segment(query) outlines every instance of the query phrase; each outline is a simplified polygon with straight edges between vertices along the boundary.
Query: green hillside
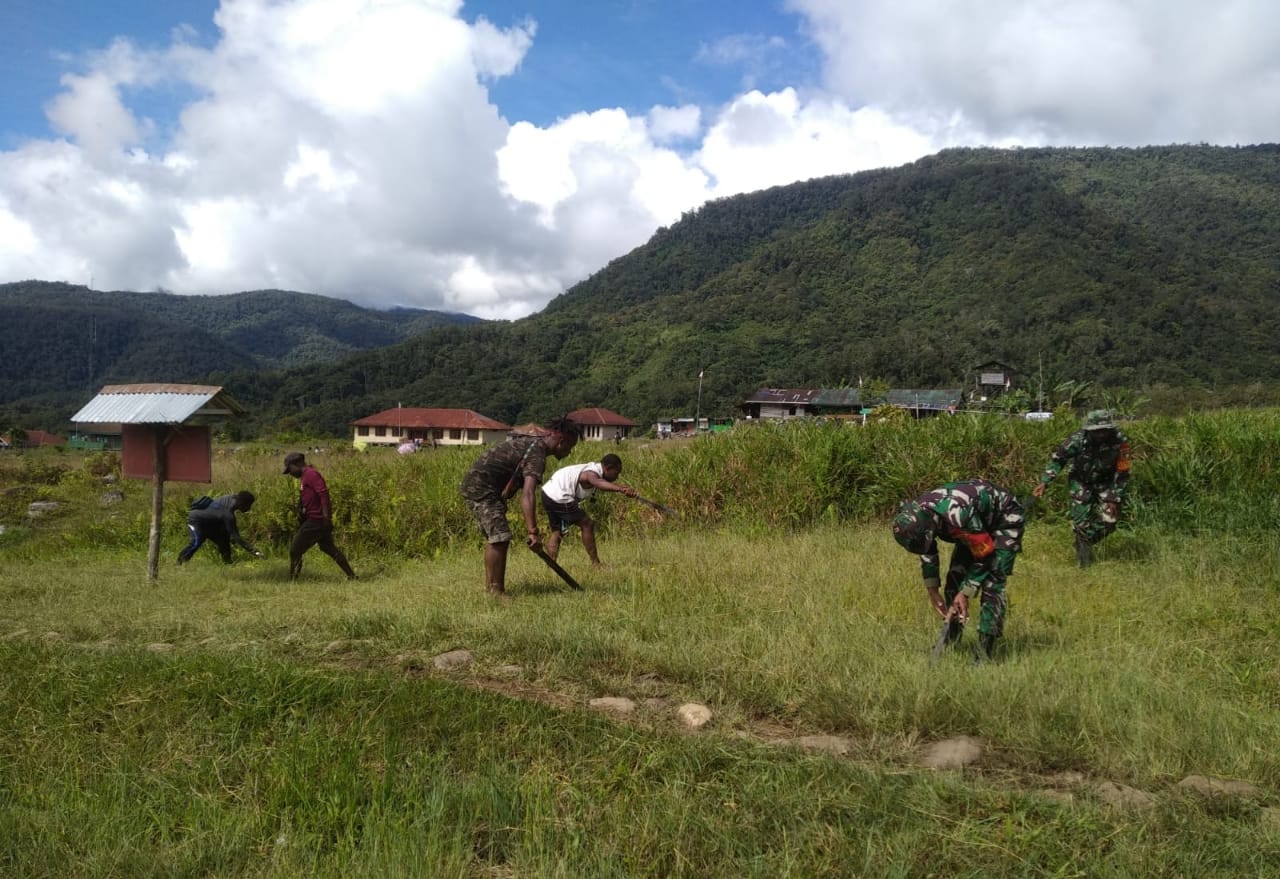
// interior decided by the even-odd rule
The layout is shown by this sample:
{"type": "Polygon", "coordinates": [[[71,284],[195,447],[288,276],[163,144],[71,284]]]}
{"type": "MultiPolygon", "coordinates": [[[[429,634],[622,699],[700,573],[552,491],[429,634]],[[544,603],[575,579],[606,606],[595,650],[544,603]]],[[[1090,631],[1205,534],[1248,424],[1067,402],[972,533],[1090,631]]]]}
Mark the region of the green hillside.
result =
{"type": "Polygon", "coordinates": [[[342,432],[349,419],[393,404],[468,406],[511,423],[589,404],[607,406],[640,421],[694,411],[700,368],[705,368],[701,412],[730,414],[747,394],[760,386],[841,386],[867,377],[907,386],[961,386],[976,363],[997,358],[1052,386],[1067,380],[1143,390],[1271,386],[1280,376],[1280,147],[1172,147],[1139,149],[951,150],[902,168],[811,181],[709,203],[553,301],[542,313],[508,324],[452,328],[322,369],[250,381],[254,404],[300,428],[342,432]]]}
{"type": "Polygon", "coordinates": [[[266,374],[231,363],[210,364],[211,372],[257,412],[251,427],[344,433],[349,420],[391,405],[464,406],[512,423],[586,405],[606,406],[639,421],[693,412],[703,368],[702,413],[730,415],[745,396],[761,386],[841,386],[869,378],[900,386],[960,386],[978,362],[999,359],[1050,386],[1069,380],[1142,391],[1253,388],[1265,395],[1280,384],[1280,146],[1233,147],[1177,146],[1128,149],[952,149],[900,168],[820,179],[708,203],[565,293],[540,313],[514,322],[450,327],[336,362],[266,374]]]}
{"type": "Polygon", "coordinates": [[[70,284],[30,281],[0,285],[0,351],[0,404],[42,395],[55,400],[69,392],[80,395],[105,383],[154,380],[197,381],[215,371],[270,369],[333,361],[362,350],[384,347],[446,324],[475,322],[468,316],[413,309],[377,311],[328,297],[274,290],[215,296],[182,296],[164,293],[101,292],[70,284]]]}

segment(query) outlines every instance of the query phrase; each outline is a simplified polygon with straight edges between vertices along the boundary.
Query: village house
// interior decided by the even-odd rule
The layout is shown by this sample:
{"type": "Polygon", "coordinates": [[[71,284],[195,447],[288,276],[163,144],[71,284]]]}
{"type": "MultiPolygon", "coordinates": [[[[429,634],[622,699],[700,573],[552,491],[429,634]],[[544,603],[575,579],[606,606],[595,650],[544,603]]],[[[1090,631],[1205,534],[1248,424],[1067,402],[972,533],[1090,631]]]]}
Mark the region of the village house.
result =
{"type": "Polygon", "coordinates": [[[811,389],[760,388],[740,405],[747,419],[789,419],[813,414],[811,410],[814,398],[818,391],[811,389]]]}
{"type": "Polygon", "coordinates": [[[620,440],[628,437],[636,427],[635,422],[605,408],[593,407],[574,410],[565,416],[568,420],[581,429],[583,440],[596,441],[620,440]]]}
{"type": "Polygon", "coordinates": [[[758,390],[740,405],[749,420],[783,420],[802,417],[835,417],[866,416],[874,406],[885,404],[910,411],[915,418],[931,417],[943,413],[952,413],[963,407],[964,398],[963,389],[891,389],[879,400],[864,399],[861,388],[814,389],[784,389],[764,388],[758,390]]]}
{"type": "Polygon", "coordinates": [[[443,445],[485,445],[504,439],[510,430],[510,426],[468,409],[396,407],[353,421],[353,443],[357,446],[397,446],[406,443],[422,446],[443,445]]]}

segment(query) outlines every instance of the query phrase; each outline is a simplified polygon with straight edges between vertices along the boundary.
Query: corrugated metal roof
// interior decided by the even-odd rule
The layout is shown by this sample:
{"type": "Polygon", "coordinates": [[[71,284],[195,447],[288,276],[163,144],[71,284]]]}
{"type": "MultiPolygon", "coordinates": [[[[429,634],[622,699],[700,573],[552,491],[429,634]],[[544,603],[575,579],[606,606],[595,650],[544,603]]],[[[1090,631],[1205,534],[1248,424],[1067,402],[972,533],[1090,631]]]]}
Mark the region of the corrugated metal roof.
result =
{"type": "Polygon", "coordinates": [[[892,405],[904,408],[914,408],[936,410],[958,409],[963,398],[963,389],[893,389],[888,392],[886,401],[892,405]]]}
{"type": "Polygon", "coordinates": [[[863,403],[860,388],[839,388],[837,389],[821,389],[816,392],[812,400],[812,405],[816,407],[845,408],[861,407],[863,403]]]}
{"type": "Polygon", "coordinates": [[[510,430],[510,426],[469,409],[405,407],[396,407],[353,421],[353,425],[358,426],[430,429],[463,429],[510,430]]]}
{"type": "Polygon", "coordinates": [[[219,386],[175,384],[128,384],[103,387],[97,395],[69,420],[78,423],[145,424],[180,424],[195,416],[222,416],[243,414],[246,410],[219,386]]]}
{"type": "Polygon", "coordinates": [[[811,389],[760,388],[744,402],[748,404],[757,403],[782,404],[808,404],[818,391],[811,389]]]}

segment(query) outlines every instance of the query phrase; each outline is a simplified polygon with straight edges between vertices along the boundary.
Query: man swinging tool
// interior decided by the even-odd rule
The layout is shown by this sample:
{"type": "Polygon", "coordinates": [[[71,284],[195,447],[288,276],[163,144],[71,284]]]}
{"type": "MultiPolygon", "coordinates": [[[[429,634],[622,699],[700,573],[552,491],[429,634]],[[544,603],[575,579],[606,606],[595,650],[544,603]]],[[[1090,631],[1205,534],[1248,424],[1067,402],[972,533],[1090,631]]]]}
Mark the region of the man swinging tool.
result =
{"type": "Polygon", "coordinates": [[[616,482],[622,471],[622,460],[615,454],[609,453],[597,462],[565,466],[557,470],[541,487],[542,503],[549,520],[551,532],[545,546],[547,556],[556,560],[563,536],[576,524],[581,530],[582,542],[592,565],[598,568],[601,564],[596,547],[594,523],[590,516],[582,507],[582,503],[597,491],[618,492],[633,498],[637,496],[634,488],[616,482]]]}
{"type": "Polygon", "coordinates": [[[1002,632],[1007,608],[1005,582],[1012,573],[1016,554],[1020,552],[1025,520],[1022,506],[1013,494],[982,479],[950,483],[901,504],[892,526],[895,540],[909,551],[918,554],[930,603],[949,624],[947,642],[958,642],[968,619],[971,599],[981,595],[979,645],[983,655],[990,657],[1002,632]],[[939,540],[954,544],[944,591],[940,576],[939,540]]]}

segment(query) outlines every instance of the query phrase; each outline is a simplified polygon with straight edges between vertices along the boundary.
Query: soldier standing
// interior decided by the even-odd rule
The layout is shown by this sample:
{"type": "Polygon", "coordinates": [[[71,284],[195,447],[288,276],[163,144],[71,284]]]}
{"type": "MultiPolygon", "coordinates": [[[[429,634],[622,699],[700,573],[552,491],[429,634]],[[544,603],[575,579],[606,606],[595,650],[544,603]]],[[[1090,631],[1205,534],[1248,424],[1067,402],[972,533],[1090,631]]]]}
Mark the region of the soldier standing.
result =
{"type": "Polygon", "coordinates": [[[969,616],[969,602],[980,594],[979,644],[983,653],[990,658],[1002,631],[1007,608],[1005,585],[1014,568],[1015,556],[1020,550],[1025,521],[1023,508],[1012,493],[983,479],[948,483],[901,505],[892,525],[895,540],[906,549],[920,556],[923,577],[931,604],[942,617],[951,621],[947,639],[950,644],[959,640],[969,616]],[[943,593],[940,578],[939,540],[954,544],[943,593]]]}
{"type": "Polygon", "coordinates": [[[1095,410],[1088,413],[1081,429],[1069,436],[1054,452],[1033,493],[1037,497],[1042,497],[1048,484],[1069,464],[1070,513],[1074,535],[1077,560],[1083,569],[1092,563],[1092,546],[1115,530],[1125,498],[1130,469],[1130,447],[1128,439],[1117,427],[1113,413],[1107,410],[1095,410]]]}

